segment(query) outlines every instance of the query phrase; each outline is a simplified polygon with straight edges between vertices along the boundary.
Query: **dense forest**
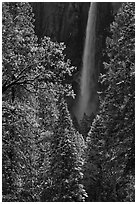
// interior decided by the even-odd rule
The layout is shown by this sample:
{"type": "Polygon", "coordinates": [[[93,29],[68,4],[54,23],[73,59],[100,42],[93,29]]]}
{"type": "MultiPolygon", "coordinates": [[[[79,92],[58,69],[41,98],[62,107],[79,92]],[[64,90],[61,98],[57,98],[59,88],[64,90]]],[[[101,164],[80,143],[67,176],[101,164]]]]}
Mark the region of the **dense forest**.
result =
{"type": "Polygon", "coordinates": [[[64,53],[66,47],[65,43],[51,40],[49,36],[45,36],[40,38],[36,35],[35,28],[35,18],[31,3],[22,2],[11,3],[6,2],[2,4],[2,196],[3,202],[110,202],[135,202],[135,68],[135,3],[122,3],[121,7],[114,17],[109,29],[109,35],[106,39],[105,53],[105,59],[103,63],[104,69],[104,73],[100,74],[98,82],[102,88],[98,93],[99,103],[98,111],[96,115],[88,117],[85,113],[80,123],[73,116],[70,110],[68,102],[71,98],[74,100],[76,96],[71,79],[78,68],[71,63],[64,53]]]}

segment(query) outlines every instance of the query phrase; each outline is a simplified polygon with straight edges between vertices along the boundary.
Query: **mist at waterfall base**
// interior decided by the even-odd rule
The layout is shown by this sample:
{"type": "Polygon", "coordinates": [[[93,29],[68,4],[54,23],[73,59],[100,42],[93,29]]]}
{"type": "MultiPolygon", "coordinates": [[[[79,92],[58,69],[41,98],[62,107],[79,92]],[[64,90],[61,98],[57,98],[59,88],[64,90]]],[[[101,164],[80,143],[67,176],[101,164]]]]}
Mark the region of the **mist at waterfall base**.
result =
{"type": "Polygon", "coordinates": [[[80,92],[77,99],[76,103],[74,107],[74,112],[76,117],[79,123],[81,119],[82,120],[84,113],[89,116],[93,113],[95,114],[97,107],[98,99],[96,87],[97,86],[95,68],[95,48],[96,34],[95,36],[96,26],[97,6],[96,4],[98,3],[91,3],[89,10],[87,26],[86,31],[86,36],[84,49],[83,56],[83,61],[81,77],[80,82],[80,92]]]}

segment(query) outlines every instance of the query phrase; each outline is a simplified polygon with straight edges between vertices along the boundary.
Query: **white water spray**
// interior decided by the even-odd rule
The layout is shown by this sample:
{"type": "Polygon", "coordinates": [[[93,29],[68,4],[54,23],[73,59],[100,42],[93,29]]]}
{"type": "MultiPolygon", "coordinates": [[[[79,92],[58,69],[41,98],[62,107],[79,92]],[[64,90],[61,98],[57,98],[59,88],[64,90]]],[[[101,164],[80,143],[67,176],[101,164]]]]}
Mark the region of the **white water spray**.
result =
{"type": "Polygon", "coordinates": [[[77,106],[75,112],[78,120],[80,121],[83,117],[84,113],[85,113],[90,116],[92,112],[95,112],[96,106],[95,101],[97,100],[96,87],[96,82],[95,63],[95,51],[96,31],[96,26],[97,6],[96,4],[98,3],[91,3],[89,11],[88,18],[86,33],[85,45],[84,49],[83,60],[82,72],[80,85],[81,91],[79,97],[77,106]],[[93,98],[95,99],[93,102],[93,98]]]}

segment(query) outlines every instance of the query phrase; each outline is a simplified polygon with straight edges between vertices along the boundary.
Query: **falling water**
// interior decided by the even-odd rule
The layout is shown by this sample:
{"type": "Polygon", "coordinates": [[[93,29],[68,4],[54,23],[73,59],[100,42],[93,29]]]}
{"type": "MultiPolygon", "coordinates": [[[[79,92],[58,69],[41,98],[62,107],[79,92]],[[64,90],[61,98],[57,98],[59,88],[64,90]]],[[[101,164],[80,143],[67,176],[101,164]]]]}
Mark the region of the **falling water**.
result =
{"type": "Polygon", "coordinates": [[[78,120],[81,120],[83,116],[84,113],[86,113],[86,115],[90,115],[91,113],[95,111],[96,107],[95,100],[93,103],[93,97],[96,98],[96,89],[95,91],[96,84],[95,65],[95,42],[96,38],[95,34],[96,24],[96,10],[97,3],[91,3],[89,11],[88,18],[86,33],[85,45],[84,49],[83,58],[83,62],[81,79],[80,86],[81,89],[79,97],[77,106],[75,111],[77,116],[78,120]]]}

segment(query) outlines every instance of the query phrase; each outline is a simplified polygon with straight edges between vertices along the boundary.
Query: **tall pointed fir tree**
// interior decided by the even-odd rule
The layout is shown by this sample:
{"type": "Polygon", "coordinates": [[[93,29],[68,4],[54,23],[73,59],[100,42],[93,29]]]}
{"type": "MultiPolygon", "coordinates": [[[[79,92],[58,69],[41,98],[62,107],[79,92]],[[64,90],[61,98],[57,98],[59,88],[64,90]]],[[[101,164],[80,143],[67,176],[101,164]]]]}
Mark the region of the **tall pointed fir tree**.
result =
{"type": "Polygon", "coordinates": [[[90,192],[91,188],[100,196],[100,201],[104,202],[107,201],[113,202],[114,201],[124,202],[129,201],[134,201],[135,197],[134,187],[135,169],[135,69],[135,5],[132,1],[128,3],[123,3],[121,8],[115,18],[115,20],[111,26],[112,37],[107,39],[107,51],[109,59],[105,66],[107,72],[101,78],[101,83],[105,84],[106,88],[102,97],[102,94],[99,100],[101,100],[99,113],[92,125],[89,135],[89,140],[88,145],[89,149],[88,153],[87,170],[90,168],[89,175],[92,175],[90,181],[90,188],[86,191],[90,192]],[[101,178],[98,183],[99,176],[101,178]],[[100,191],[97,190],[99,186],[100,191]],[[93,166],[95,170],[93,171],[93,166]]]}
{"type": "Polygon", "coordinates": [[[51,151],[49,175],[49,181],[47,187],[43,193],[43,197],[42,199],[43,201],[66,202],[71,202],[84,201],[87,196],[87,195],[82,184],[82,180],[83,176],[82,169],[83,161],[76,147],[76,138],[77,136],[74,129],[73,128],[71,119],[68,111],[67,106],[63,98],[60,97],[58,102],[59,116],[56,122],[54,127],[52,140],[51,143],[51,151]],[[48,197],[46,196],[49,195],[48,197]]]}

